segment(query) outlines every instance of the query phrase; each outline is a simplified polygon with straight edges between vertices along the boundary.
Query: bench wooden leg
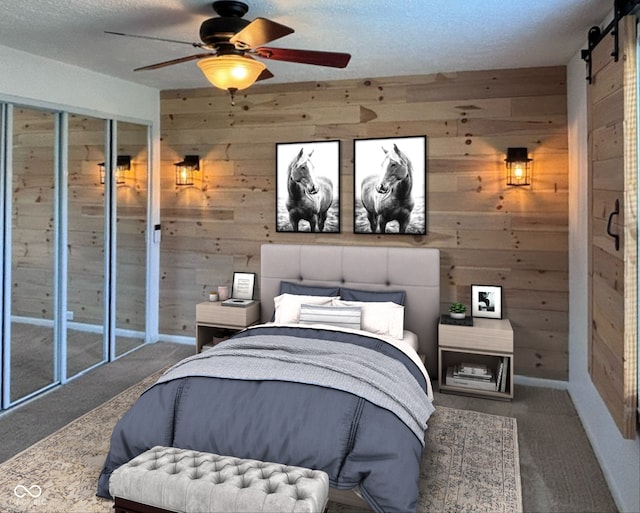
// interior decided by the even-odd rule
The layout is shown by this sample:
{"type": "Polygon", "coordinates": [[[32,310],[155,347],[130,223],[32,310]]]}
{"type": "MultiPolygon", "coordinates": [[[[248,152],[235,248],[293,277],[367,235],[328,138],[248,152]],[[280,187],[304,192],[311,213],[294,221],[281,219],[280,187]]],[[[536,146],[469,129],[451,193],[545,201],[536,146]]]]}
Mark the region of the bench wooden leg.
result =
{"type": "Polygon", "coordinates": [[[126,499],[115,497],[114,503],[114,507],[115,513],[176,513],[165,509],[140,503],[126,499]]]}

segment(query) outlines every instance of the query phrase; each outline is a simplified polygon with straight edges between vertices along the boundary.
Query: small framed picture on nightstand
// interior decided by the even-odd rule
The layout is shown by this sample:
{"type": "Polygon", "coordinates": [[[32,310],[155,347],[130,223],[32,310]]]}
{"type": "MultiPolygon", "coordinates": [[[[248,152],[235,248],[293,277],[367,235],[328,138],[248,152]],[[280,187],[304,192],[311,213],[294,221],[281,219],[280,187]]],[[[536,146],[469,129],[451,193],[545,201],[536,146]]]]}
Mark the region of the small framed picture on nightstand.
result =
{"type": "Polygon", "coordinates": [[[233,272],[233,277],[232,292],[231,299],[237,299],[252,300],[255,286],[255,273],[237,272],[233,272]]]}
{"type": "Polygon", "coordinates": [[[501,296],[502,290],[502,286],[478,285],[471,285],[471,295],[472,317],[478,317],[500,319],[502,318],[502,300],[501,296]]]}

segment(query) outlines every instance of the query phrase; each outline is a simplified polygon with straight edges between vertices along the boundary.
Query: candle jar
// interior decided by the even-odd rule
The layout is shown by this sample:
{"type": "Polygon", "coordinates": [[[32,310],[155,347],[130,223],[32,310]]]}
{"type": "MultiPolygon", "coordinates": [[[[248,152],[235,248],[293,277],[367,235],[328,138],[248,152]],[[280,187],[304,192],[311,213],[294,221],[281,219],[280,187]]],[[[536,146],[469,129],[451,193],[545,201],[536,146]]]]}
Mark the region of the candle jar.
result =
{"type": "Polygon", "coordinates": [[[219,286],[218,289],[218,296],[220,301],[224,301],[228,299],[229,299],[229,287],[227,286],[219,286]]]}

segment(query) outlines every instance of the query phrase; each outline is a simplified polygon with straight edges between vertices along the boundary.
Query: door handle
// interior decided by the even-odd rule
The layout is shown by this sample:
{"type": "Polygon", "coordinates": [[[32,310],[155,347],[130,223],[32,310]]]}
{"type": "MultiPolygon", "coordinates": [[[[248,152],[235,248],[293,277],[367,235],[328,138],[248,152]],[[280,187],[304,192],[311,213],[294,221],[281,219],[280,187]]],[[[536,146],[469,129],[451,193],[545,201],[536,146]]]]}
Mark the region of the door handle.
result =
{"type": "Polygon", "coordinates": [[[620,238],[619,234],[611,232],[613,217],[619,215],[620,211],[619,199],[616,199],[615,204],[615,208],[610,214],[608,219],[607,228],[607,234],[614,239],[615,249],[617,251],[619,251],[620,242],[620,238]]]}

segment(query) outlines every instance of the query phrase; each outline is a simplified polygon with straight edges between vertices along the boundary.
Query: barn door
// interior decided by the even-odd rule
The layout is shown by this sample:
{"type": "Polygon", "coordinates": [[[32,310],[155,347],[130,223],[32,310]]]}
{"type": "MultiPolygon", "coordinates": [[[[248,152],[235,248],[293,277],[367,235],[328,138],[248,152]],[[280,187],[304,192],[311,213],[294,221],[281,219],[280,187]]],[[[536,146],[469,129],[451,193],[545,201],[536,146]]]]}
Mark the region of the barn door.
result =
{"type": "Polygon", "coordinates": [[[624,438],[635,438],[637,398],[637,226],[637,128],[636,17],[630,15],[620,20],[618,60],[613,57],[615,40],[611,35],[605,36],[592,53],[592,82],[588,90],[589,117],[590,237],[590,314],[589,371],[593,382],[607,406],[624,438]]]}

